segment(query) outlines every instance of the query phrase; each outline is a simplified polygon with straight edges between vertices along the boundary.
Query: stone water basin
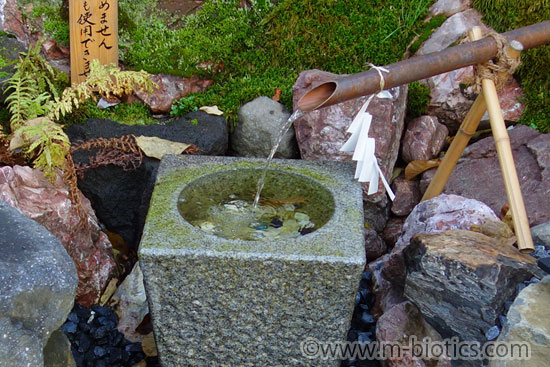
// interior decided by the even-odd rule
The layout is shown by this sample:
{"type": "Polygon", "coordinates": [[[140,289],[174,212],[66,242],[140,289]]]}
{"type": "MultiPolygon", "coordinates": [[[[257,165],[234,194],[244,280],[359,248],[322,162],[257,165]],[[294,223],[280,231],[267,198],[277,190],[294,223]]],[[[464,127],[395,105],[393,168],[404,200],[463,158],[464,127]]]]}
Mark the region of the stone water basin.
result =
{"type": "Polygon", "coordinates": [[[321,341],[344,341],[353,311],[355,296],[365,263],[363,231],[362,187],[353,179],[354,167],[353,163],[291,160],[273,160],[262,196],[278,203],[290,198],[301,198],[298,210],[309,218],[316,228],[304,235],[255,241],[220,237],[206,232],[191,224],[201,212],[195,203],[218,202],[229,196],[248,197],[265,163],[263,159],[197,156],[165,156],[160,166],[139,251],[160,359],[163,367],[198,366],[339,366],[339,361],[310,358],[302,353],[301,342],[311,337],[321,341]],[[181,202],[192,203],[182,207],[181,202]]]}

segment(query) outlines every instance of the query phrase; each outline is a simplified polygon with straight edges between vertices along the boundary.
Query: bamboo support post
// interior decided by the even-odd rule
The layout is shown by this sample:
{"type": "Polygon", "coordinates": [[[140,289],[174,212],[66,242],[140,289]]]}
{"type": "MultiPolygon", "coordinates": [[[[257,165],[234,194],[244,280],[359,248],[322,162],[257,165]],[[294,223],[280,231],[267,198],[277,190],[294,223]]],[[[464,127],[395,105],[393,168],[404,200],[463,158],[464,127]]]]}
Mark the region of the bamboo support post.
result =
{"type": "MultiPolygon", "coordinates": [[[[487,109],[484,94],[479,94],[461,125],[434,176],[423,196],[422,201],[430,199],[437,196],[442,193],[444,188],[454,169],[462,153],[466,147],[471,137],[476,131],[481,120],[487,109]]],[[[519,58],[521,52],[523,48],[520,42],[514,40],[510,42],[506,49],[506,53],[513,58],[519,58]]]]}
{"type": "MultiPolygon", "coordinates": [[[[495,85],[493,81],[489,79],[482,79],[482,86],[483,95],[486,102],[490,120],[491,127],[493,135],[508,199],[512,213],[512,217],[519,250],[522,252],[527,253],[534,251],[534,248],[529,225],[517,174],[514,162],[509,138],[502,114],[495,85]]],[[[470,33],[474,41],[481,38],[481,29],[475,26],[470,33]]]]}

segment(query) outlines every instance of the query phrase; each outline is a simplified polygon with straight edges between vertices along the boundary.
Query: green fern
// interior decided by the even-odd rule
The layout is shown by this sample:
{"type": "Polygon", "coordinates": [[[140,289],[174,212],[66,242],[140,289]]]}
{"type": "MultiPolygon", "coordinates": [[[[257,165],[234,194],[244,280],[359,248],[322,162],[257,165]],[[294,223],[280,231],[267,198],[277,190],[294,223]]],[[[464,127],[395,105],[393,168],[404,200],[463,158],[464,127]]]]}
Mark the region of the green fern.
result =
{"type": "Polygon", "coordinates": [[[155,85],[150,79],[150,75],[145,72],[122,71],[115,66],[103,66],[96,60],[92,61],[90,74],[85,82],[66,88],[61,95],[57,90],[58,78],[56,72],[40,54],[40,43],[38,43],[23,54],[16,67],[16,71],[9,81],[7,90],[12,93],[6,98],[11,115],[10,124],[12,133],[10,145],[10,149],[21,148],[27,156],[33,163],[34,167],[43,168],[45,176],[53,180],[56,176],[56,169],[64,169],[70,146],[70,141],[60,125],[55,123],[63,116],[70,113],[81,104],[90,99],[96,99],[97,95],[108,98],[114,96],[118,97],[132,93],[137,90],[151,91],[155,85]]]}

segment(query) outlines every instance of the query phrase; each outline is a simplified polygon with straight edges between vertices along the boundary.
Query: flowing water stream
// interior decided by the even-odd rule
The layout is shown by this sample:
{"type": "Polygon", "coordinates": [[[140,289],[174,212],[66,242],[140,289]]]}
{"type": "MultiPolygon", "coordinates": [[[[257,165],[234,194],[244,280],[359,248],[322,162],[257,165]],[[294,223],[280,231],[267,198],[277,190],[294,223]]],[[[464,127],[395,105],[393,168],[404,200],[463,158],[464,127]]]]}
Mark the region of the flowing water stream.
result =
{"type": "Polygon", "coordinates": [[[297,109],[289,118],[283,125],[277,137],[270,153],[268,157],[261,176],[257,184],[257,190],[255,198],[253,204],[253,208],[256,208],[260,199],[261,192],[264,186],[267,172],[273,158],[284,136],[291,126],[299,117],[303,116],[304,112],[299,109],[297,109]]]}

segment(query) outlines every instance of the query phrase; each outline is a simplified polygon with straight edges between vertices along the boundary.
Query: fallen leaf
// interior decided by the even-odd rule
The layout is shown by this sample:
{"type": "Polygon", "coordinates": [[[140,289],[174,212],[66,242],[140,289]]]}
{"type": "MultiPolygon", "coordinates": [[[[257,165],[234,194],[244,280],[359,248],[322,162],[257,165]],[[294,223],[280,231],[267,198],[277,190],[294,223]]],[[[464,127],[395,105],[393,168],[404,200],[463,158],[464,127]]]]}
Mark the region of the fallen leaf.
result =
{"type": "Polygon", "coordinates": [[[117,289],[118,278],[113,278],[108,284],[100,299],[100,305],[103,306],[108,303],[112,296],[115,292],[117,289]]]}
{"type": "Polygon", "coordinates": [[[153,332],[152,332],[148,334],[147,334],[142,341],[142,347],[144,354],[148,357],[152,357],[157,356],[157,349],[155,341],[153,332]]]}
{"type": "Polygon", "coordinates": [[[167,140],[155,137],[138,136],[136,139],[137,144],[142,151],[149,157],[156,158],[160,160],[166,154],[182,154],[185,150],[191,146],[191,144],[180,143],[167,140]]]}
{"type": "Polygon", "coordinates": [[[282,90],[278,88],[275,89],[275,94],[273,95],[272,100],[277,101],[279,101],[281,96],[282,90]]]}
{"type": "Polygon", "coordinates": [[[418,175],[429,169],[440,166],[441,159],[435,159],[433,160],[419,161],[421,160],[412,161],[406,166],[405,171],[405,177],[407,180],[411,180],[418,175]]]}
{"type": "Polygon", "coordinates": [[[219,116],[223,115],[223,111],[219,110],[220,109],[216,106],[203,106],[198,109],[201,111],[203,111],[209,114],[219,116]]]}

